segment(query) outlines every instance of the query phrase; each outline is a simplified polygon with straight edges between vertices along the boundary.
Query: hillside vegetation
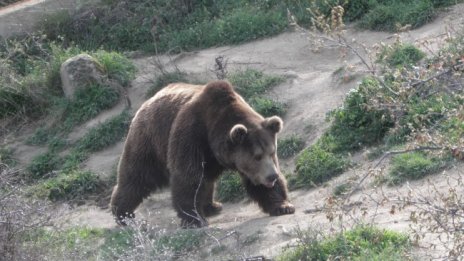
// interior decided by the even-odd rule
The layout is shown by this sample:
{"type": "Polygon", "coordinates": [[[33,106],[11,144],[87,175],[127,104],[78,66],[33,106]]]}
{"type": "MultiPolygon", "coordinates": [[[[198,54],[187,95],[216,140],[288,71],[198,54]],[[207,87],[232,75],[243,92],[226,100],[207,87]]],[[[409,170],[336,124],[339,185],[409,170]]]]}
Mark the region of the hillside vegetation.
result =
{"type": "MultiPolygon", "coordinates": [[[[242,255],[241,250],[260,240],[260,234],[238,239],[234,246],[220,242],[235,236],[231,232],[215,228],[169,231],[136,219],[126,228],[103,229],[86,227],[56,228],[49,225],[61,203],[105,205],[116,177],[103,177],[84,168],[82,164],[96,153],[124,140],[135,109],[129,106],[121,112],[84,130],[77,138],[70,134],[105,111],[124,101],[124,94],[135,78],[137,68],[127,56],[136,51],[171,54],[215,46],[235,44],[275,35],[289,29],[289,21],[306,33],[312,29],[339,44],[347,44],[343,31],[343,19],[361,28],[394,32],[418,27],[435,19],[438,11],[458,1],[429,0],[399,1],[395,0],[327,1],[265,1],[155,0],[118,1],[106,0],[101,3],[83,7],[75,13],[59,12],[47,18],[35,34],[7,39],[0,44],[0,119],[2,123],[0,151],[0,255],[8,260],[150,260],[155,256],[162,260],[177,258],[191,259],[208,257],[230,259],[242,255]],[[121,92],[103,84],[90,83],[72,99],[66,99],[61,88],[60,66],[66,59],[81,53],[93,56],[108,78],[122,86],[121,92]],[[42,149],[26,164],[18,159],[8,140],[11,136],[20,137],[23,144],[42,149]],[[37,127],[29,134],[18,128],[19,123],[37,127]]],[[[433,55],[428,55],[415,45],[398,40],[389,45],[384,44],[361,59],[369,59],[358,84],[345,97],[341,106],[327,113],[328,128],[311,144],[296,134],[278,138],[278,154],[281,160],[294,161],[295,173],[287,173],[290,190],[318,188],[360,163],[352,156],[365,151],[369,159],[383,160],[391,156],[390,166],[374,179],[375,186],[397,186],[453,167],[464,159],[464,32],[457,32],[454,38],[449,37],[446,45],[433,55]]],[[[277,260],[323,260],[339,258],[354,260],[409,260],[414,247],[413,236],[367,225],[356,225],[329,236],[310,229],[287,233],[297,241],[277,256],[277,260]]],[[[286,76],[269,74],[259,70],[249,68],[222,73],[250,105],[264,116],[278,115],[284,118],[290,105],[267,96],[271,89],[286,82],[286,76]]],[[[449,187],[449,197],[442,197],[443,209],[436,208],[411,217],[415,222],[424,221],[424,227],[445,233],[456,241],[447,253],[452,258],[460,257],[459,249],[464,243],[459,237],[456,223],[444,231],[436,228],[441,224],[434,211],[447,220],[462,219],[462,198],[454,187],[449,187]]],[[[245,196],[239,175],[227,171],[218,182],[217,198],[225,202],[236,202],[245,196]]],[[[159,74],[147,93],[148,98],[170,82],[192,80],[187,73],[178,70],[159,74]]],[[[350,183],[343,183],[336,187],[329,203],[345,202],[359,188],[350,183]]],[[[335,214],[327,212],[329,221],[337,220],[335,214]]],[[[339,73],[350,73],[347,66],[340,69],[339,73]]]]}

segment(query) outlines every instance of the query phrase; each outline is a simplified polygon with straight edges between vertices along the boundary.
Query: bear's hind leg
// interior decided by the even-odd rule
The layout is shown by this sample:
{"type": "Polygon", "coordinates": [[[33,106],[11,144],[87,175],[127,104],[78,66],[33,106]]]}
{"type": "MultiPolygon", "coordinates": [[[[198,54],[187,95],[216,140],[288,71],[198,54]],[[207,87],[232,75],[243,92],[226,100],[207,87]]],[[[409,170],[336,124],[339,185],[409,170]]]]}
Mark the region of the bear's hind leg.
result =
{"type": "Polygon", "coordinates": [[[185,179],[181,178],[177,178],[174,176],[172,177],[171,188],[173,206],[177,212],[177,216],[181,219],[181,226],[184,228],[190,228],[207,226],[208,224],[204,210],[206,196],[205,189],[205,182],[203,181],[199,187],[199,183],[189,183],[192,181],[185,179]]]}
{"type": "Polygon", "coordinates": [[[284,177],[280,176],[273,188],[268,188],[263,185],[255,185],[247,178],[243,177],[243,182],[250,197],[257,202],[264,212],[268,213],[272,216],[275,216],[289,214],[293,214],[295,211],[295,207],[288,200],[286,182],[284,177]]]}

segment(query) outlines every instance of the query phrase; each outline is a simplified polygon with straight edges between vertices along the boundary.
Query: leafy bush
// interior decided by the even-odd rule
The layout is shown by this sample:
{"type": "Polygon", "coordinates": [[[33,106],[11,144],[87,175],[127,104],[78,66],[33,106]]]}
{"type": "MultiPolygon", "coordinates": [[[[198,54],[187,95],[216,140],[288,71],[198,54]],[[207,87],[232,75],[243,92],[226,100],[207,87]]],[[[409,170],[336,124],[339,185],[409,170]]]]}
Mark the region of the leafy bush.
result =
{"type": "Polygon", "coordinates": [[[103,245],[99,248],[103,260],[112,260],[121,258],[125,252],[129,249],[134,248],[135,241],[134,238],[134,234],[137,232],[132,229],[123,229],[125,230],[117,229],[113,229],[111,230],[107,230],[104,236],[104,241],[103,245]]]}
{"type": "Polygon", "coordinates": [[[352,189],[352,184],[348,182],[347,183],[343,183],[336,186],[335,187],[332,194],[337,197],[342,195],[346,193],[350,190],[352,189]]]}
{"type": "Polygon", "coordinates": [[[286,105],[283,103],[271,99],[259,97],[255,97],[250,100],[250,106],[254,108],[253,109],[264,117],[268,117],[276,115],[278,116],[282,116],[285,114],[286,110],[286,105]]]}
{"type": "Polygon", "coordinates": [[[358,226],[350,230],[339,234],[333,237],[327,237],[320,240],[315,233],[311,231],[301,233],[299,239],[300,241],[297,247],[293,249],[289,249],[276,258],[278,260],[286,261],[301,260],[331,260],[335,259],[346,260],[409,260],[407,255],[411,248],[411,245],[407,236],[393,231],[383,230],[369,226],[358,226]]]}
{"type": "Polygon", "coordinates": [[[287,24],[285,9],[273,8],[261,8],[262,4],[249,1],[237,1],[233,2],[221,1],[200,1],[190,5],[179,1],[156,0],[156,1],[137,0],[129,2],[114,1],[101,5],[87,6],[74,15],[62,14],[53,15],[48,17],[42,27],[47,36],[54,40],[62,40],[66,43],[74,42],[85,50],[95,50],[102,47],[108,50],[120,50],[171,51],[188,50],[241,42],[278,33],[284,30],[287,24]]]}
{"type": "Polygon", "coordinates": [[[285,159],[289,158],[293,156],[303,149],[304,145],[304,141],[299,137],[295,135],[294,135],[289,136],[289,137],[281,139],[278,140],[277,151],[279,158],[285,159]]]}
{"type": "Polygon", "coordinates": [[[21,1],[19,0],[4,0],[0,2],[0,7],[4,7],[9,5],[10,4],[15,3],[21,1]]]}
{"type": "Polygon", "coordinates": [[[82,198],[85,196],[98,191],[98,189],[102,187],[102,183],[97,175],[89,171],[84,171],[76,170],[68,173],[62,173],[56,177],[47,180],[43,183],[38,185],[38,190],[40,191],[36,193],[40,196],[46,197],[52,201],[65,200],[70,200],[82,198]]]}
{"type": "Polygon", "coordinates": [[[228,202],[235,202],[240,200],[244,198],[246,194],[245,189],[243,185],[239,174],[235,172],[228,171],[223,173],[217,182],[216,196],[219,201],[228,202]]]}
{"type": "Polygon", "coordinates": [[[330,151],[336,152],[347,151],[353,151],[365,146],[372,145],[380,141],[384,137],[387,132],[393,125],[393,121],[387,111],[383,109],[371,108],[368,103],[370,98],[381,91],[379,84],[376,80],[369,78],[365,78],[356,90],[351,90],[345,99],[343,106],[332,111],[328,116],[333,120],[330,128],[326,135],[331,136],[327,139],[332,139],[333,143],[333,147],[330,151]]]}
{"type": "Polygon", "coordinates": [[[413,45],[409,44],[403,44],[395,44],[391,47],[383,52],[379,57],[379,61],[385,60],[386,63],[391,67],[399,67],[410,66],[414,65],[418,62],[425,57],[425,53],[413,45]]]}
{"type": "Polygon", "coordinates": [[[131,80],[135,79],[135,74],[136,68],[132,62],[126,57],[119,53],[115,52],[108,52],[103,50],[99,50],[94,53],[92,53],[92,57],[93,55],[103,67],[109,78],[117,81],[123,86],[127,86],[131,80]]]}
{"type": "Polygon", "coordinates": [[[399,26],[411,25],[412,28],[416,28],[432,20],[435,16],[435,9],[429,0],[421,0],[405,1],[391,0],[389,1],[376,1],[379,2],[371,7],[374,7],[368,11],[360,20],[360,26],[367,29],[383,31],[397,31],[399,26]]]}
{"type": "MultiPolygon", "coordinates": [[[[7,40],[0,47],[0,118],[21,113],[32,116],[39,116],[53,105],[55,101],[61,97],[62,93],[60,73],[60,66],[65,60],[83,52],[77,47],[73,47],[65,48],[54,43],[46,42],[42,38],[36,39],[36,36],[31,36],[23,41],[7,40]],[[12,53],[11,50],[17,50],[12,53]]],[[[90,54],[96,57],[98,61],[107,73],[109,78],[117,81],[124,86],[135,76],[135,67],[128,59],[117,53],[100,50],[90,54]]],[[[56,111],[56,107],[51,110],[56,111]]]]}
{"type": "Polygon", "coordinates": [[[62,160],[60,156],[55,152],[57,151],[47,151],[47,152],[43,154],[39,154],[38,156],[34,157],[28,167],[28,171],[30,172],[31,176],[31,178],[36,178],[43,177],[53,171],[59,171],[62,163],[62,160]]]}
{"type": "Polygon", "coordinates": [[[245,100],[249,100],[256,96],[264,93],[272,87],[282,82],[283,78],[276,76],[269,76],[264,74],[263,72],[252,69],[246,69],[246,70],[233,73],[228,78],[232,85],[236,88],[237,92],[243,96],[245,100]]]}
{"type": "Polygon", "coordinates": [[[77,150],[91,152],[97,151],[107,147],[121,140],[126,134],[128,130],[131,118],[130,112],[124,110],[121,114],[114,117],[91,129],[77,142],[76,147],[77,150]]]}
{"type": "Polygon", "coordinates": [[[115,89],[97,84],[94,84],[84,88],[76,90],[74,99],[70,100],[64,99],[60,99],[61,104],[57,105],[64,107],[64,111],[62,115],[64,123],[63,125],[65,129],[70,129],[78,124],[79,124],[91,119],[97,115],[102,111],[111,107],[116,104],[119,99],[119,93],[115,89]]]}
{"type": "Polygon", "coordinates": [[[388,183],[392,185],[396,185],[402,183],[407,180],[413,180],[420,179],[427,175],[434,173],[446,167],[449,162],[450,158],[441,158],[428,156],[424,153],[416,152],[412,152],[394,156],[392,159],[391,166],[388,177],[388,183]]]}
{"type": "MultiPolygon", "coordinates": [[[[25,244],[34,242],[34,244],[47,248],[46,251],[55,252],[60,252],[61,249],[74,249],[78,248],[82,250],[95,250],[93,248],[98,245],[98,241],[102,238],[105,230],[85,227],[73,227],[62,230],[55,230],[51,231],[46,229],[40,228],[29,232],[24,239],[25,244]]],[[[80,258],[90,258],[92,254],[86,251],[82,251],[84,255],[80,258]]]]}
{"type": "Polygon", "coordinates": [[[343,156],[335,154],[326,150],[319,144],[316,144],[302,151],[296,159],[296,177],[288,182],[294,187],[309,187],[320,184],[343,172],[349,165],[349,161],[344,158],[343,156]]]}
{"type": "MultiPolygon", "coordinates": [[[[8,167],[12,167],[16,165],[17,162],[13,155],[14,153],[13,149],[6,147],[2,147],[4,146],[0,147],[0,166],[3,164],[7,165],[8,167]]],[[[3,167],[4,166],[0,167],[0,172],[3,167]]]]}
{"type": "Polygon", "coordinates": [[[196,247],[200,245],[206,235],[202,230],[196,230],[188,229],[186,230],[181,230],[174,233],[170,235],[165,235],[159,238],[157,242],[157,247],[161,249],[169,249],[176,253],[189,251],[196,247]]]}

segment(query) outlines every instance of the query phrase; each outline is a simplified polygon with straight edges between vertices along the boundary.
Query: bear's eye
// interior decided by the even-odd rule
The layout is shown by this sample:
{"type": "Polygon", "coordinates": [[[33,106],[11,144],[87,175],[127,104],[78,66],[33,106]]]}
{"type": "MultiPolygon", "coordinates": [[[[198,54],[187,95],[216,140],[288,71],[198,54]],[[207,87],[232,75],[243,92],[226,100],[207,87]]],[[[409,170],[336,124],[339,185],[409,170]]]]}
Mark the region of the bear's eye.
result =
{"type": "Polygon", "coordinates": [[[260,154],[261,155],[256,155],[254,156],[254,160],[259,161],[262,159],[262,155],[260,154]]]}

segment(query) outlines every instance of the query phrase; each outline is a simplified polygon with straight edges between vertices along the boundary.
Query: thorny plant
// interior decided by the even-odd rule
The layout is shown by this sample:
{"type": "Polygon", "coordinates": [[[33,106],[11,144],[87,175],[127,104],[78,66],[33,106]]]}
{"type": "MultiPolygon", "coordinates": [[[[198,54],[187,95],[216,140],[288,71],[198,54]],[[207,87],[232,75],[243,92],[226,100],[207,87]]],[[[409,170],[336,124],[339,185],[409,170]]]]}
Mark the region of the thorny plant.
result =
{"type": "Polygon", "coordinates": [[[226,257],[224,256],[234,257],[234,259],[247,260],[245,240],[241,240],[240,235],[236,230],[224,230],[205,227],[197,229],[191,229],[172,231],[168,231],[155,225],[151,226],[147,221],[127,218],[124,222],[128,225],[123,228],[125,232],[131,235],[131,247],[122,253],[115,251],[110,255],[118,257],[118,260],[169,260],[173,259],[190,260],[198,260],[198,256],[215,255],[219,254],[221,259],[226,257]]]}
{"type": "Polygon", "coordinates": [[[40,255],[40,249],[32,249],[24,248],[22,244],[24,236],[31,232],[48,224],[51,218],[50,206],[44,202],[25,198],[20,189],[21,185],[17,179],[19,170],[12,169],[0,162],[0,256],[6,260],[37,260],[40,255]]]}
{"type": "MultiPolygon", "coordinates": [[[[365,174],[358,177],[357,183],[350,191],[339,197],[331,195],[327,197],[321,208],[307,209],[305,213],[324,211],[328,220],[339,225],[342,232],[349,223],[364,223],[368,217],[373,224],[380,213],[380,208],[390,205],[390,214],[394,215],[401,211],[409,211],[409,220],[413,240],[421,247],[438,250],[438,254],[429,252],[425,254],[428,258],[437,258],[449,260],[461,260],[464,249],[464,196],[462,172],[440,177],[440,181],[446,178],[446,183],[426,180],[426,191],[408,185],[406,194],[400,186],[394,196],[385,192],[382,186],[375,187],[375,193],[362,191],[363,183],[383,175],[386,171],[384,161],[393,155],[418,151],[436,154],[449,155],[458,161],[464,160],[464,66],[464,28],[447,27],[447,32],[434,38],[420,39],[416,42],[432,56],[421,64],[401,67],[390,67],[377,58],[403,44],[400,35],[394,35],[396,42],[391,45],[382,43],[369,47],[354,40],[347,40],[344,29],[342,4],[335,4],[329,16],[325,16],[315,8],[307,10],[313,15],[313,30],[300,27],[294,17],[289,13],[289,21],[297,30],[306,34],[312,43],[313,51],[320,51],[322,47],[338,48],[343,59],[350,53],[354,54],[365,68],[362,72],[366,73],[378,82],[378,90],[372,93],[364,107],[386,110],[395,122],[395,127],[391,129],[390,134],[401,132],[406,133],[402,144],[404,148],[386,152],[365,174]],[[439,51],[434,50],[447,42],[448,47],[439,51]]],[[[347,65],[350,70],[356,70],[356,65],[347,65]]]]}
{"type": "Polygon", "coordinates": [[[228,63],[228,59],[221,55],[216,57],[215,56],[215,60],[214,69],[212,70],[215,74],[217,79],[220,80],[227,78],[228,70],[227,71],[228,63]]]}

